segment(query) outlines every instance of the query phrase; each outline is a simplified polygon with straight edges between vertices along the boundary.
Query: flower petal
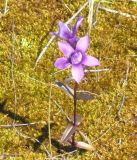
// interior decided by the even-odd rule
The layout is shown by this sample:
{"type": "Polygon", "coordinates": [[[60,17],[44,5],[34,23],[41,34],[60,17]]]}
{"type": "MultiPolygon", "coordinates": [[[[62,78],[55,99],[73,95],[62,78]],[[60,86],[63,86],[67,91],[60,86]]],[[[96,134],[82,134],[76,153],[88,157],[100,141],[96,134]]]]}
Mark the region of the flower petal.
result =
{"type": "Polygon", "coordinates": [[[69,43],[65,42],[58,42],[58,46],[61,52],[67,57],[69,57],[74,51],[74,50],[69,43]]]}
{"type": "Polygon", "coordinates": [[[85,17],[78,17],[78,18],[72,30],[74,36],[76,33],[76,32],[84,18],[85,17]]]}
{"type": "Polygon", "coordinates": [[[98,66],[100,64],[98,59],[92,56],[85,55],[83,58],[82,64],[83,64],[87,66],[98,66]]]}
{"type": "Polygon", "coordinates": [[[73,38],[68,39],[68,43],[74,48],[76,48],[76,46],[78,39],[75,35],[73,38]]]}
{"type": "Polygon", "coordinates": [[[58,58],[54,64],[55,67],[59,69],[64,69],[70,66],[70,64],[67,59],[68,58],[63,58],[65,57],[61,58],[58,58]]]}
{"type": "Polygon", "coordinates": [[[58,36],[63,39],[66,40],[72,37],[72,34],[70,30],[67,25],[60,21],[58,24],[59,28],[58,36]]]}
{"type": "Polygon", "coordinates": [[[81,51],[83,53],[85,53],[88,48],[89,44],[89,37],[87,36],[85,36],[83,37],[78,40],[76,47],[76,50],[81,51]]]}
{"type": "Polygon", "coordinates": [[[84,76],[84,72],[83,67],[80,63],[79,65],[72,65],[72,70],[71,70],[73,78],[74,78],[77,83],[79,83],[82,79],[84,76]]]}

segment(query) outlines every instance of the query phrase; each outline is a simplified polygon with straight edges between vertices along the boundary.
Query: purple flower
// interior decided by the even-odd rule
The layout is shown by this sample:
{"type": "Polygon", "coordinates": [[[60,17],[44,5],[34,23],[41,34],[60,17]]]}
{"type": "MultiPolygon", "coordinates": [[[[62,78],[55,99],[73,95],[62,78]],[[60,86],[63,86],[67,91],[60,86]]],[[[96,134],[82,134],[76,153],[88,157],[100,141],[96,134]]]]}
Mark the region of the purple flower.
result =
{"type": "Polygon", "coordinates": [[[79,83],[82,79],[84,76],[84,69],[83,67],[84,65],[89,66],[95,66],[99,65],[99,62],[97,58],[87,55],[84,53],[87,51],[89,44],[89,37],[87,36],[80,38],[76,44],[76,48],[74,49],[69,43],[65,42],[58,42],[58,45],[60,50],[64,55],[64,57],[60,58],[57,59],[54,65],[59,69],[64,69],[69,67],[72,66],[71,73],[72,71],[72,75],[76,82],[79,83]]]}
{"type": "Polygon", "coordinates": [[[76,32],[80,25],[83,19],[83,17],[78,17],[78,18],[73,28],[72,29],[71,31],[68,26],[64,23],[60,21],[58,24],[59,27],[59,31],[57,32],[51,32],[52,34],[59,37],[64,40],[65,40],[69,43],[75,48],[76,42],[77,44],[78,38],[76,36],[76,32]]]}

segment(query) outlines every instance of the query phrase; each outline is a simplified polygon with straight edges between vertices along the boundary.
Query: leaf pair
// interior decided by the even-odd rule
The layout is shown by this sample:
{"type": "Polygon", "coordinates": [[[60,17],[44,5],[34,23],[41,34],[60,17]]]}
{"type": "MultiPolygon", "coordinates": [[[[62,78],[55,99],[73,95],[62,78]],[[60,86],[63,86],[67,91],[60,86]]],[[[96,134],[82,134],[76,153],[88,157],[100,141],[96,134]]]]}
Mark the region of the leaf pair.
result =
{"type": "MultiPolygon", "coordinates": [[[[72,140],[71,139],[72,135],[76,132],[77,128],[80,124],[82,122],[82,118],[78,115],[76,115],[76,126],[74,126],[74,117],[71,118],[68,125],[67,126],[62,136],[60,141],[63,143],[68,143],[72,144],[72,140]]],[[[95,150],[93,146],[87,143],[80,141],[74,143],[75,147],[82,149],[89,150],[89,151],[93,151],[95,150]]]]}
{"type": "MultiPolygon", "coordinates": [[[[61,82],[57,80],[55,82],[57,86],[58,87],[62,90],[68,95],[72,98],[73,98],[74,94],[74,90],[68,86],[61,82]]],[[[77,94],[77,100],[90,100],[94,99],[94,98],[93,94],[88,91],[78,91],[77,94]]]]}
{"type": "Polygon", "coordinates": [[[71,118],[68,125],[67,126],[61,138],[61,142],[63,143],[67,143],[67,142],[75,132],[77,127],[79,126],[82,120],[80,116],[78,115],[76,115],[76,124],[74,127],[74,117],[71,118]]]}

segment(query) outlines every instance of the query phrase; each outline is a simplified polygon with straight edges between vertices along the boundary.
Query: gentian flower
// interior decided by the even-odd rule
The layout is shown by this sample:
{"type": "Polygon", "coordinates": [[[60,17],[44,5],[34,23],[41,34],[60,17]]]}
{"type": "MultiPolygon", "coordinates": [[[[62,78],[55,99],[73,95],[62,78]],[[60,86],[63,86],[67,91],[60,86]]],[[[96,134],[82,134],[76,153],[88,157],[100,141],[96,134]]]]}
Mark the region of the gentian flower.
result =
{"type": "Polygon", "coordinates": [[[78,38],[76,36],[76,32],[80,25],[83,19],[83,17],[78,17],[78,18],[73,28],[72,29],[71,31],[70,28],[64,23],[60,21],[58,24],[59,28],[59,31],[57,32],[51,32],[51,34],[52,34],[59,37],[64,40],[65,40],[69,43],[75,48],[76,42],[77,44],[78,38]]]}
{"type": "Polygon", "coordinates": [[[72,66],[71,73],[72,71],[72,76],[78,84],[81,81],[84,76],[84,65],[89,66],[98,66],[99,64],[99,63],[98,59],[92,56],[86,55],[85,52],[87,51],[89,44],[89,37],[87,36],[81,38],[77,41],[75,49],[69,44],[71,43],[65,42],[58,42],[58,46],[60,50],[64,55],[64,57],[60,58],[57,59],[54,65],[59,69],[65,69],[71,66],[72,66]]]}

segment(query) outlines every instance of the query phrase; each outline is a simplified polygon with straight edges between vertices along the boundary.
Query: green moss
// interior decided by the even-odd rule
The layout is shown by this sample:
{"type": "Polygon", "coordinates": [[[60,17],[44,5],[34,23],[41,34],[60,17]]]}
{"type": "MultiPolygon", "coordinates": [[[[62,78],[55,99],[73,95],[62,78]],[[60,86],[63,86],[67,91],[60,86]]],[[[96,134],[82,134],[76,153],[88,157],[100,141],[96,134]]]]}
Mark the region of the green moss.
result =
{"type": "MultiPolygon", "coordinates": [[[[48,114],[49,102],[50,82],[55,80],[50,76],[55,70],[53,64],[56,58],[62,55],[57,48],[56,41],[54,41],[40,61],[34,70],[34,65],[36,58],[51,36],[49,32],[57,29],[57,20],[67,21],[81,6],[84,2],[83,0],[77,1],[71,1],[66,0],[62,1],[48,0],[24,0],[20,1],[10,0],[8,3],[9,12],[0,18],[0,108],[0,125],[16,123],[40,122],[32,126],[13,128],[5,128],[1,127],[0,132],[0,156],[5,154],[9,160],[11,155],[15,155],[15,159],[36,159],[40,160],[48,157],[45,152],[45,148],[50,152],[50,147],[48,137],[48,114]],[[38,142],[44,138],[40,146],[38,142]],[[14,70],[12,70],[12,64],[14,61],[14,70]],[[14,33],[13,31],[14,24],[14,33]]],[[[137,99],[136,95],[137,85],[137,79],[136,68],[137,60],[136,56],[137,46],[136,42],[137,36],[136,19],[128,18],[115,14],[107,13],[99,10],[97,18],[97,25],[92,31],[90,37],[92,42],[88,51],[88,54],[99,57],[101,64],[98,68],[109,68],[108,72],[100,72],[99,74],[91,73],[86,74],[87,79],[82,82],[79,87],[80,90],[86,90],[97,94],[96,98],[88,102],[79,101],[78,108],[78,113],[84,118],[80,128],[90,139],[97,152],[95,153],[79,150],[72,154],[62,150],[63,155],[56,159],[63,158],[72,160],[77,159],[90,160],[99,159],[106,160],[115,159],[120,160],[125,159],[135,159],[135,119],[137,99]],[[117,115],[123,96],[125,96],[125,102],[123,106],[119,118],[117,115]],[[128,65],[130,67],[127,81],[127,85],[123,86],[124,80],[126,79],[127,69],[128,65]],[[103,133],[104,135],[100,137],[103,133]]],[[[55,103],[55,100],[69,116],[73,114],[73,102],[71,98],[67,97],[65,93],[53,86],[52,90],[51,109],[51,121],[54,125],[51,125],[52,149],[53,156],[59,156],[58,149],[58,142],[67,124],[65,117],[55,103]]],[[[120,11],[136,15],[137,3],[129,3],[129,1],[117,1],[112,3],[105,3],[105,6],[120,11]]],[[[87,22],[88,7],[80,14],[86,17],[79,30],[78,34],[82,36],[88,31],[87,22]]],[[[67,75],[68,77],[71,71],[64,71],[55,75],[56,78],[62,81],[67,75]]],[[[4,0],[0,4],[1,12],[4,8],[4,0]]],[[[82,140],[80,136],[76,138],[82,140]]],[[[73,83],[69,86],[73,87],[73,83]]]]}

